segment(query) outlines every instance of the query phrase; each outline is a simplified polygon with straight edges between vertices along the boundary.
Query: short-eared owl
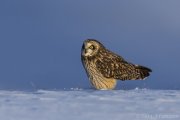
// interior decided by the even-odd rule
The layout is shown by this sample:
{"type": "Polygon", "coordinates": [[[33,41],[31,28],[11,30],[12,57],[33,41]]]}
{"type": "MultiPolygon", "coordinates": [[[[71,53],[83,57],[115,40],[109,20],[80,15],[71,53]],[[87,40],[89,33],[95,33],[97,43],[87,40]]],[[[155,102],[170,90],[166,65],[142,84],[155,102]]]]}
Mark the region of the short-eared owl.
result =
{"type": "Polygon", "coordinates": [[[84,41],[81,52],[81,59],[84,67],[91,83],[94,88],[99,89],[114,89],[116,85],[116,81],[117,79],[124,80],[131,80],[144,79],[150,75],[151,69],[148,68],[143,66],[137,65],[135,65],[126,61],[120,56],[112,52],[104,47],[99,41],[92,39],[88,39],[84,41]]]}

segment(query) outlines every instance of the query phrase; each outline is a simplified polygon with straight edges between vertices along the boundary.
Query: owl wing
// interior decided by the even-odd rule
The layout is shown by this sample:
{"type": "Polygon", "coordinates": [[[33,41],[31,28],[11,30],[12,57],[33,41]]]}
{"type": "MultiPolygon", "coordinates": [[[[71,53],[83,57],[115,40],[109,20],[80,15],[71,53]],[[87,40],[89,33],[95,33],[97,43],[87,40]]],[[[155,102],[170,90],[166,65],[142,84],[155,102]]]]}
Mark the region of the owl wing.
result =
{"type": "Polygon", "coordinates": [[[132,80],[143,79],[147,77],[151,71],[150,69],[142,66],[132,64],[125,61],[122,57],[115,55],[111,56],[106,56],[102,58],[104,59],[98,59],[96,62],[96,66],[98,70],[103,76],[107,78],[111,78],[123,80],[132,80]]]}

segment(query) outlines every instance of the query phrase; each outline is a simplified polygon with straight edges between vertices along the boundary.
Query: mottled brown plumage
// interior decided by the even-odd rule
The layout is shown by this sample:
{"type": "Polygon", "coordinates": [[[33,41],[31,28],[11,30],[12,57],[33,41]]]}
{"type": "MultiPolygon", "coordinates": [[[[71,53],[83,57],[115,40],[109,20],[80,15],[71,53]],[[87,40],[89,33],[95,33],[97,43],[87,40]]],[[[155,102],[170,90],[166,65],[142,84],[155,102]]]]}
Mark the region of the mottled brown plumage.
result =
{"type": "Polygon", "coordinates": [[[92,39],[87,39],[89,40],[85,40],[82,47],[81,58],[83,65],[86,71],[90,81],[93,87],[97,89],[114,89],[116,85],[116,81],[117,79],[122,80],[131,80],[144,79],[150,75],[149,72],[153,72],[148,68],[143,66],[137,65],[135,65],[126,61],[120,56],[110,51],[103,46],[99,41],[92,39]]]}

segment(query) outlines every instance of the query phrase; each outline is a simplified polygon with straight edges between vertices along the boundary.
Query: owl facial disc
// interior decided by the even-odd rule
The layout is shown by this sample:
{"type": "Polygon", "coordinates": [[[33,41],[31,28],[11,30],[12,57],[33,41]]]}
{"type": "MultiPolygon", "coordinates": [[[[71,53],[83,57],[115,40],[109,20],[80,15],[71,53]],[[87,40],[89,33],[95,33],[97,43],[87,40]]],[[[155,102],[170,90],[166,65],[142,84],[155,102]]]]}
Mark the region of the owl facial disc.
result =
{"type": "Polygon", "coordinates": [[[98,49],[97,44],[99,44],[93,41],[85,41],[82,47],[82,55],[86,57],[93,57],[91,56],[95,55],[95,52],[96,54],[98,49]]]}

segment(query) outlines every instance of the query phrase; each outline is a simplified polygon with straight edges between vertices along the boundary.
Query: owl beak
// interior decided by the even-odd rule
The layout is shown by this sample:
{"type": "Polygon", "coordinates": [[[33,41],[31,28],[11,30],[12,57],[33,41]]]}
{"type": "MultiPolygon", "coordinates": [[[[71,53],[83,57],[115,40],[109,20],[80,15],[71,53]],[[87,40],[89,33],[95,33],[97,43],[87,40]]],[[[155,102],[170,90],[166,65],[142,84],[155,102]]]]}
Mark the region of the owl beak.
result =
{"type": "Polygon", "coordinates": [[[81,50],[83,57],[87,52],[85,48],[85,44],[84,43],[81,50]]]}
{"type": "Polygon", "coordinates": [[[83,51],[85,49],[85,45],[83,43],[82,48],[83,51]]]}

